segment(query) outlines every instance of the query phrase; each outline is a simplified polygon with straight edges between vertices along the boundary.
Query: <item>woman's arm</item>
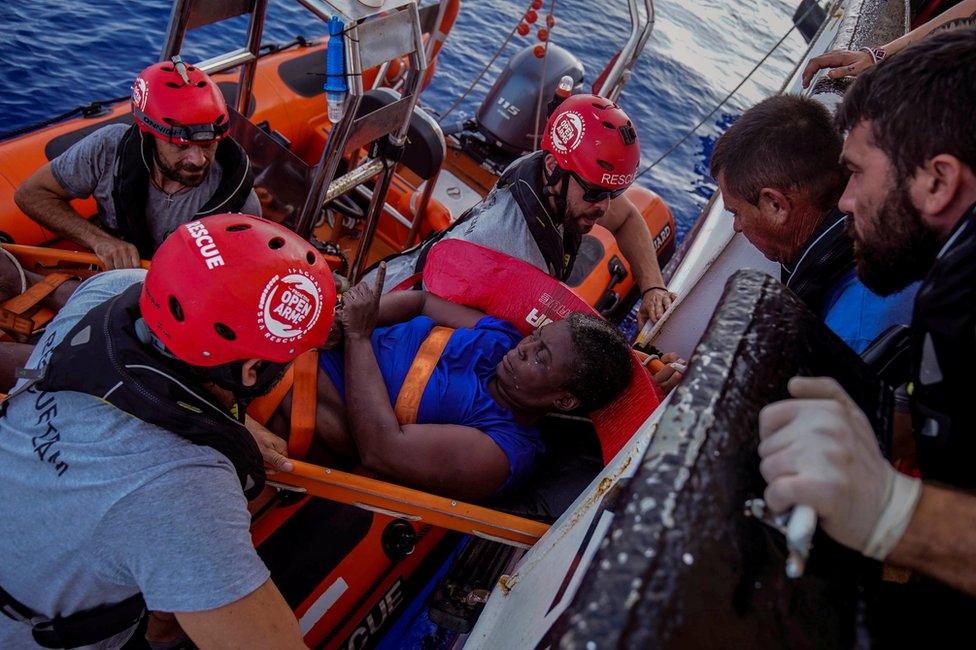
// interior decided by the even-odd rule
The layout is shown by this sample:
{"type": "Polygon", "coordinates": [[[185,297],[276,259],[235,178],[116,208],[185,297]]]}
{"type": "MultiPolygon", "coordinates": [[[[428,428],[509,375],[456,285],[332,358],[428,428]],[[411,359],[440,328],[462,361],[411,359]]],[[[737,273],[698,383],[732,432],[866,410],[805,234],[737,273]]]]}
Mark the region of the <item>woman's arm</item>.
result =
{"type": "MultiPolygon", "coordinates": [[[[384,477],[458,498],[481,499],[492,495],[506,480],[509,470],[507,457],[489,437],[476,428],[453,425],[399,425],[372,347],[370,336],[378,320],[379,296],[386,270],[381,268],[373,288],[361,282],[345,294],[341,318],[345,335],[346,408],[350,431],[364,467],[384,477]]],[[[434,304],[434,314],[443,305],[434,304]]],[[[445,301],[438,301],[452,307],[459,307],[445,301]]]]}

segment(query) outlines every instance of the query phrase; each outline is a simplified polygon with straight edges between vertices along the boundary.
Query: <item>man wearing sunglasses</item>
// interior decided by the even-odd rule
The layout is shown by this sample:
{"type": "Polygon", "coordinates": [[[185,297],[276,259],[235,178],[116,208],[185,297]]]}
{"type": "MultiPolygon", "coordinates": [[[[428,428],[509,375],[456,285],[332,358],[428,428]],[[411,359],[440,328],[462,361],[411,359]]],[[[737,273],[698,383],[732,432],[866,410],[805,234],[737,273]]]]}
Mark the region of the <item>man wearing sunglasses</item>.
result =
{"type": "Polygon", "coordinates": [[[649,230],[641,214],[623,194],[633,182],[640,160],[639,142],[631,120],[616,104],[602,97],[585,94],[568,98],[549,116],[540,151],[524,156],[511,164],[484,200],[461,216],[451,227],[428,238],[415,248],[387,260],[386,291],[422,270],[429,248],[440,239],[456,238],[486,246],[530,263],[564,282],[571,275],[582,238],[598,223],[612,232],[630,265],[643,299],[638,316],[639,324],[658,321],[674,298],[664,284],[649,230]]]}
{"type": "Polygon", "coordinates": [[[137,267],[141,259],[149,259],[168,234],[182,224],[218,212],[260,213],[260,204],[252,189],[253,176],[247,155],[237,142],[227,137],[230,117],[221,91],[203,71],[177,57],[143,69],[133,84],[131,102],[134,125],[111,123],[93,132],[39,169],[19,187],[14,199],[23,212],[53,233],[88,247],[103,261],[108,269],[137,267]],[[72,199],[93,196],[99,209],[96,218],[89,222],[70,205],[72,199]]]}

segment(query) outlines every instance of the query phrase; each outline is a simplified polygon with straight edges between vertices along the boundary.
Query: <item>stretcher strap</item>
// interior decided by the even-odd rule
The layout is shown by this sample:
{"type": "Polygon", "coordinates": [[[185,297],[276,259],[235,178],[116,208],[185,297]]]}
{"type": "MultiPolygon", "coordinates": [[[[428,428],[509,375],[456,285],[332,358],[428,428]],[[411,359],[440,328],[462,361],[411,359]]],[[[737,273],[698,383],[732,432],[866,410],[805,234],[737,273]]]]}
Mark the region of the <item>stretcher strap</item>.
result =
{"type": "Polygon", "coordinates": [[[398,395],[395,407],[395,412],[398,422],[402,425],[415,423],[422,397],[433,371],[455,329],[440,326],[436,326],[431,331],[422,344],[411,365],[398,395]]]}
{"type": "Polygon", "coordinates": [[[71,274],[53,273],[46,276],[40,281],[22,293],[7,300],[0,307],[0,330],[10,334],[15,340],[24,341],[36,330],[49,322],[54,317],[54,312],[46,308],[42,308],[40,303],[65,282],[74,278],[71,274]]]}
{"type": "Polygon", "coordinates": [[[268,421],[283,401],[284,397],[292,389],[294,378],[294,363],[288,367],[288,368],[283,376],[270,392],[256,398],[251,402],[248,408],[248,414],[255,420],[265,426],[268,421]]]}
{"type": "Polygon", "coordinates": [[[288,457],[295,459],[302,459],[307,455],[314,436],[316,416],[317,394],[318,351],[314,349],[299,356],[292,365],[293,373],[293,387],[291,409],[291,419],[290,434],[288,442],[288,457]]]}

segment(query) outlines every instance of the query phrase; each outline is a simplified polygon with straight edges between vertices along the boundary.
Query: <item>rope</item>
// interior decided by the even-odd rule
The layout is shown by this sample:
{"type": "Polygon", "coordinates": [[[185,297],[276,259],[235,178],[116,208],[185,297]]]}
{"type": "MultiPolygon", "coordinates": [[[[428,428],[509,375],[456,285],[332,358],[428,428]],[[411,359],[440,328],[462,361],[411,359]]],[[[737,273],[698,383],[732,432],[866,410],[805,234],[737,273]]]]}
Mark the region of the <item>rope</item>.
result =
{"type": "MultiPolygon", "coordinates": [[[[533,135],[533,152],[538,149],[540,139],[539,135],[540,119],[542,110],[543,96],[548,50],[549,44],[552,38],[552,32],[555,26],[555,22],[552,27],[547,26],[548,32],[548,36],[545,42],[543,58],[536,103],[535,120],[533,135]]],[[[551,0],[548,14],[554,16],[556,0],[551,0]]]]}
{"type": "Polygon", "coordinates": [[[816,7],[816,3],[812,3],[805,11],[762,58],[756,63],[746,76],[710,111],[693,127],[648,166],[635,175],[635,179],[644,175],[659,164],[671,154],[703,125],[726,103],[731,99],[762,65],[780,46],[796,28],[796,22],[801,22],[812,9],[816,7]]]}
{"type": "Polygon", "coordinates": [[[113,104],[124,100],[128,100],[131,96],[127,95],[122,97],[94,101],[86,105],[79,106],[59,115],[40,122],[4,132],[0,132],[0,140],[4,140],[18,136],[56,123],[62,121],[79,113],[86,117],[95,116],[102,112],[105,104],[113,104]]]}
{"type": "Polygon", "coordinates": [[[517,22],[506,38],[482,70],[459,98],[450,106],[446,112],[441,115],[438,124],[441,124],[457,107],[474,88],[498,57],[510,41],[517,29],[518,24],[517,22]]]}

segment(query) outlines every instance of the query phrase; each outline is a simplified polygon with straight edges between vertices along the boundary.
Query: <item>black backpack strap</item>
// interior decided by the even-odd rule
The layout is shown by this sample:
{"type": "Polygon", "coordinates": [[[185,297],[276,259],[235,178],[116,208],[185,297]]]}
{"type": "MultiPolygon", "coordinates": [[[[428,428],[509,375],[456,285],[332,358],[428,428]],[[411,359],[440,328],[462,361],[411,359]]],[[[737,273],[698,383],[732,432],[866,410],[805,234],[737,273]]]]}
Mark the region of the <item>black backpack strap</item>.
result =
{"type": "Polygon", "coordinates": [[[103,605],[66,616],[58,616],[52,619],[41,616],[15,599],[0,586],[0,612],[13,620],[30,626],[34,640],[40,646],[46,648],[74,648],[98,643],[137,625],[146,614],[146,606],[142,594],[136,594],[120,602],[108,605],[103,605]]]}
{"type": "Polygon", "coordinates": [[[136,246],[142,259],[150,259],[155,251],[155,247],[147,221],[146,211],[155,145],[153,137],[146,137],[134,124],[124,134],[117,148],[112,191],[113,203],[116,215],[117,227],[111,234],[136,246]]]}

